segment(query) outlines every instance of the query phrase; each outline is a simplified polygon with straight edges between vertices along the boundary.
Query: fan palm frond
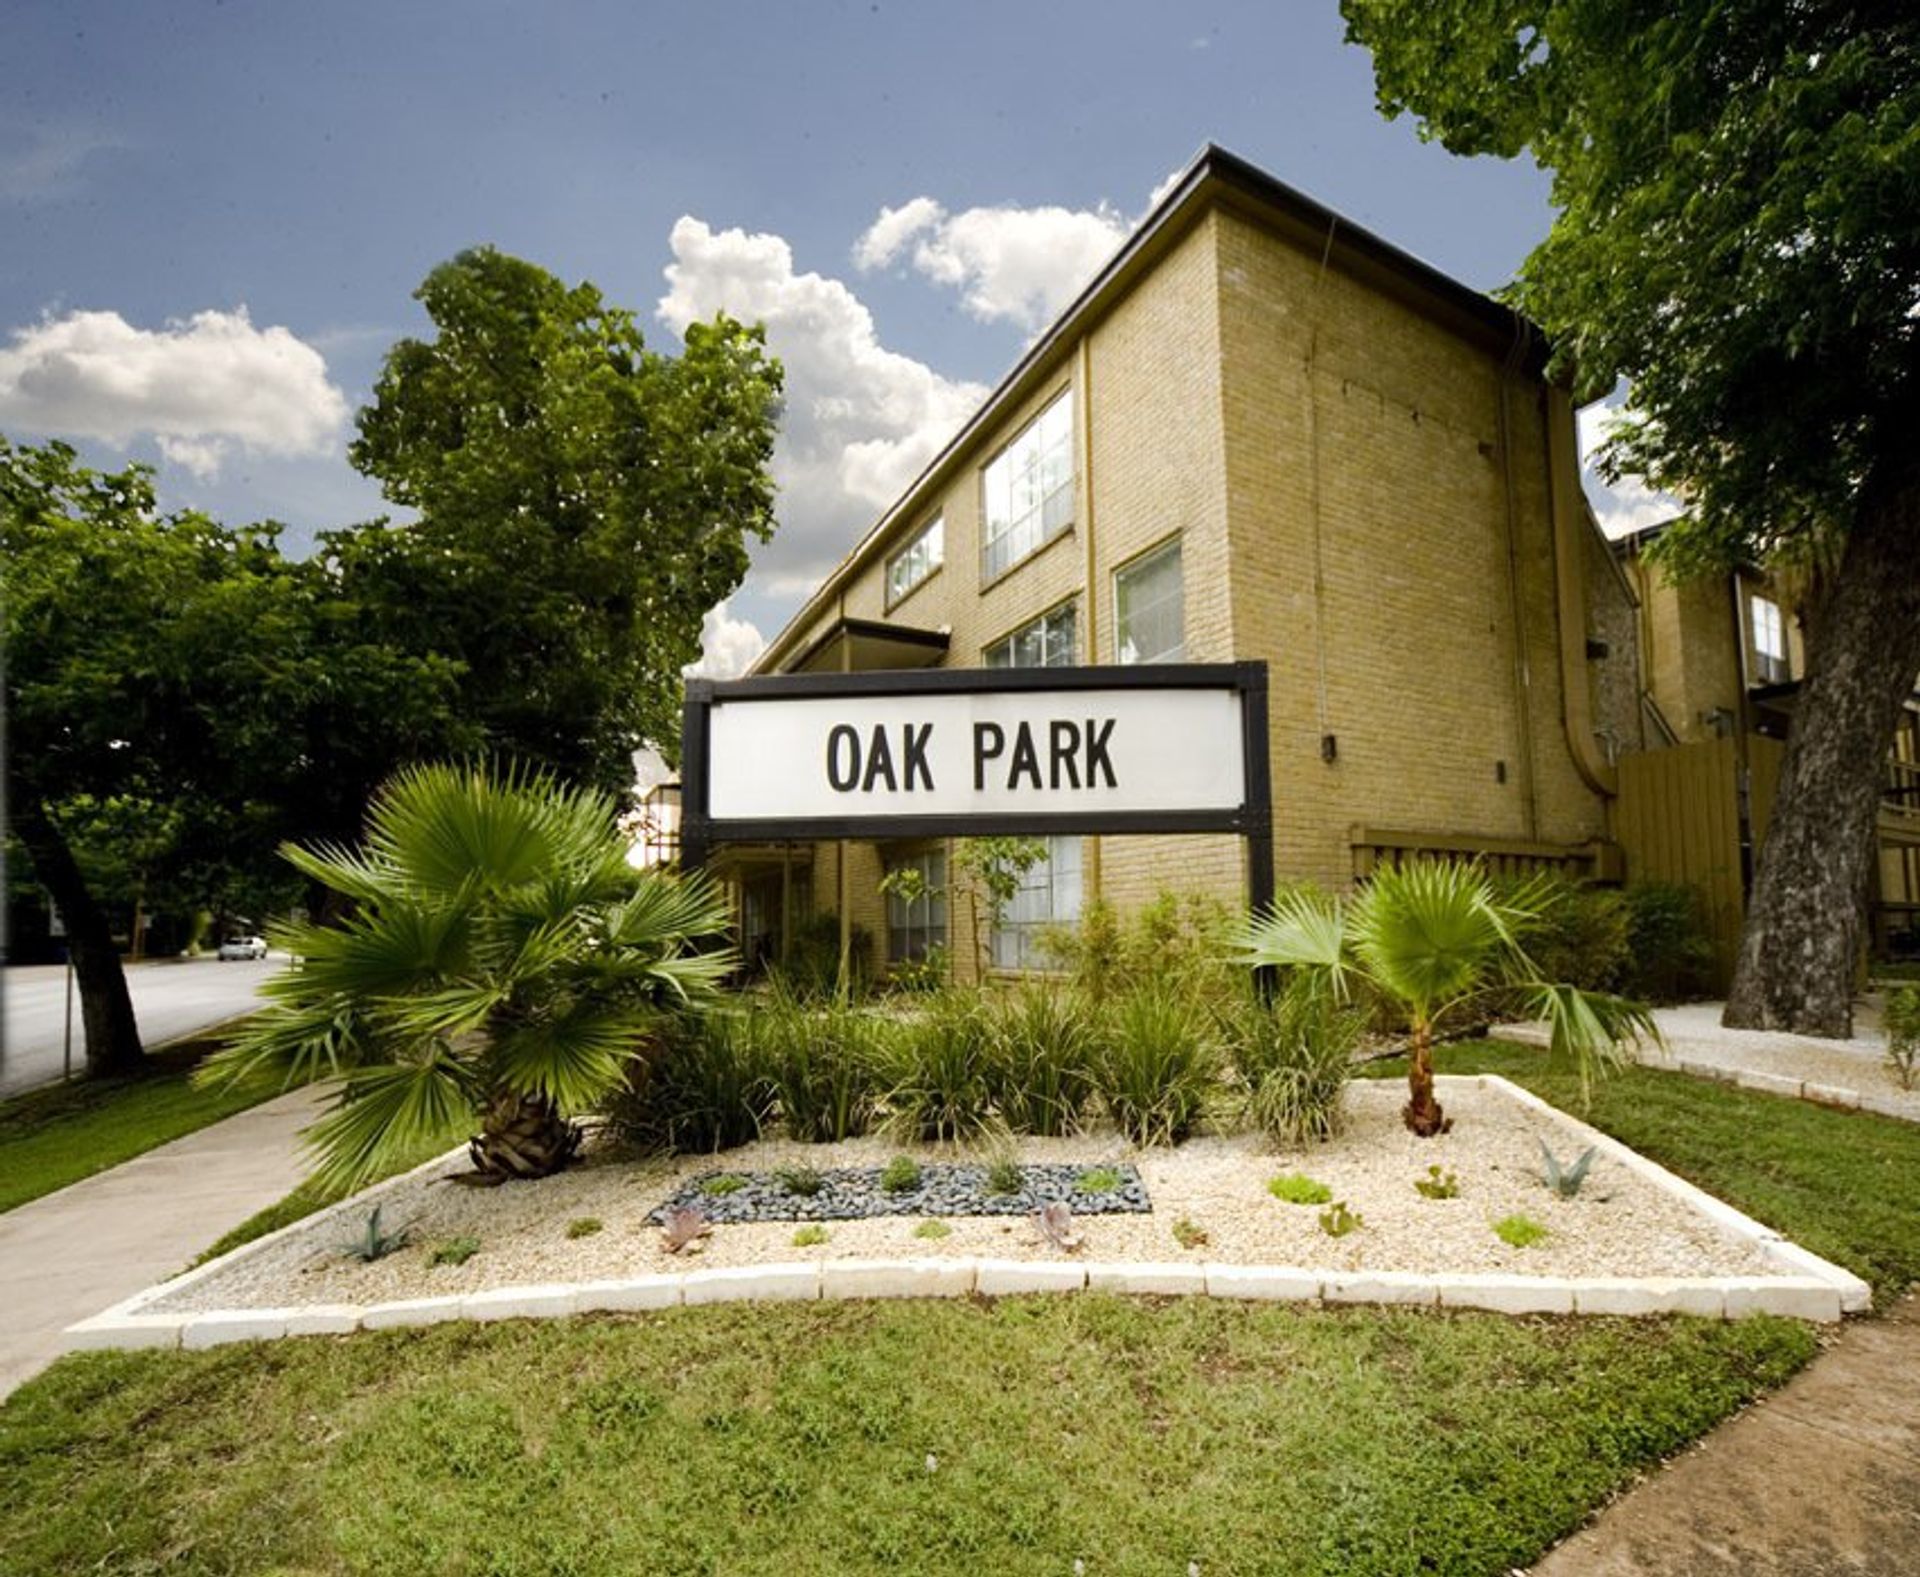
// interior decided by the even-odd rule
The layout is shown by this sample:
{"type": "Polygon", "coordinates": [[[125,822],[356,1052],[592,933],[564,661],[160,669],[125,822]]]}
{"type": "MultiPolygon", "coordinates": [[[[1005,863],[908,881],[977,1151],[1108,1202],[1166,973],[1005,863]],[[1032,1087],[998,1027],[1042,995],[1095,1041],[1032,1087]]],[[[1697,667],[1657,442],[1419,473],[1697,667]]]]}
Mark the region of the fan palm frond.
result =
{"type": "Polygon", "coordinates": [[[1240,961],[1252,967],[1278,967],[1298,971],[1343,1002],[1348,997],[1350,959],[1347,908],[1340,901],[1316,889],[1301,887],[1282,894],[1264,916],[1256,916],[1239,937],[1240,961]]]}
{"type": "Polygon", "coordinates": [[[1531,987],[1531,1015],[1547,1024],[1549,1031],[1549,1052],[1552,1057],[1569,1059],[1577,1069],[1583,1105],[1591,1104],[1592,1085],[1597,1075],[1630,1061],[1634,1044],[1642,1040],[1663,1044],[1663,1037],[1650,1009],[1645,1004],[1602,993],[1582,992],[1571,985],[1536,982],[1531,987]]]}
{"type": "Polygon", "coordinates": [[[1451,1002],[1479,990],[1510,966],[1516,952],[1513,925],[1481,869],[1452,861],[1416,861],[1377,869],[1354,901],[1350,921],[1353,948],[1371,980],[1422,1018],[1430,1019],[1451,1002]]]}
{"type": "Polygon", "coordinates": [[[473,1082],[456,1057],[438,1052],[403,1064],[356,1069],[343,1079],[333,1108],[303,1132],[321,1158],[312,1175],[321,1186],[346,1190],[358,1187],[382,1173],[392,1158],[443,1142],[451,1146],[470,1128],[475,1102],[473,1082]]]}

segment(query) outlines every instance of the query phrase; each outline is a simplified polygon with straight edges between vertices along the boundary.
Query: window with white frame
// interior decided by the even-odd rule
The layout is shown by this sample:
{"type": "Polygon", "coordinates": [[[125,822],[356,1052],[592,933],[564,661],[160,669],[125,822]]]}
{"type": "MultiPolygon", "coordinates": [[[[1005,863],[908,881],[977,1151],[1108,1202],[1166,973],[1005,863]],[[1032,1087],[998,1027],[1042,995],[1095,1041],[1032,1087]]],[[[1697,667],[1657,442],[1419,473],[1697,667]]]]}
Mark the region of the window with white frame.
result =
{"type": "Polygon", "coordinates": [[[992,580],[1071,525],[1074,510],[1073,395],[1071,389],[1062,393],[984,468],[981,580],[992,580]]]}
{"type": "Polygon", "coordinates": [[[1753,593],[1750,597],[1750,615],[1756,659],[1756,676],[1763,685],[1786,682],[1791,676],[1784,622],[1779,605],[1772,599],[1753,593]]]}
{"type": "Polygon", "coordinates": [[[1049,928],[1078,921],[1082,905],[1082,840],[1077,836],[1055,836],[1045,839],[1048,855],[1028,870],[991,934],[991,961],[994,969],[1029,970],[1044,967],[1048,961],[1041,939],[1049,928]]]}
{"type": "Polygon", "coordinates": [[[897,891],[890,885],[887,893],[888,955],[889,962],[917,962],[925,959],[932,948],[945,948],[948,936],[945,850],[936,849],[888,859],[886,867],[888,877],[909,869],[917,874],[911,892],[897,891]]]}
{"type": "Polygon", "coordinates": [[[1077,623],[1076,604],[1068,602],[1042,615],[986,650],[985,663],[988,668],[1070,667],[1075,661],[1077,623]]]}
{"type": "Polygon", "coordinates": [[[1115,572],[1115,651],[1121,664],[1183,661],[1185,654],[1181,546],[1178,538],[1115,572]]]}
{"type": "Polygon", "coordinates": [[[943,564],[944,544],[943,516],[937,514],[908,544],[888,559],[886,567],[886,601],[889,608],[900,601],[943,564]]]}

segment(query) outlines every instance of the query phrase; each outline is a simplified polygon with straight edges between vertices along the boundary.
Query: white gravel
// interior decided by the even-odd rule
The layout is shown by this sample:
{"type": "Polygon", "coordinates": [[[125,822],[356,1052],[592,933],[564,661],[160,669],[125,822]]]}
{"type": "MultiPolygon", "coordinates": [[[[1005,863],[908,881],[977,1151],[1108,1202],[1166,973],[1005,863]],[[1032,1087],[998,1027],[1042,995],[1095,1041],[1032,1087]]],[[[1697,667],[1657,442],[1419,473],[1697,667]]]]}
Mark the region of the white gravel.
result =
{"type": "MultiPolygon", "coordinates": [[[[1091,1164],[1127,1159],[1138,1164],[1154,1201],[1152,1214],[1079,1218],[1085,1259],[1277,1264],[1339,1271],[1496,1272],[1550,1276],[1776,1275],[1763,1255],[1678,1199],[1607,1158],[1598,1159],[1579,1197],[1562,1201],[1541,1183],[1540,1138],[1568,1161],[1581,1146],[1573,1130],[1469,1079],[1442,1079],[1441,1095],[1455,1130],[1432,1140],[1416,1139],[1401,1124],[1402,1084],[1359,1080],[1350,1087],[1348,1131],[1333,1143],[1284,1152],[1255,1135],[1200,1136],[1175,1149],[1135,1150],[1113,1132],[1019,1143],[1023,1159],[1091,1164]],[[1337,1240],[1320,1230],[1319,1209],[1282,1203],[1266,1191],[1269,1178],[1296,1170],[1322,1182],[1364,1218],[1364,1228],[1337,1240]],[[1496,1237],[1492,1223],[1519,1212],[1549,1228],[1547,1239],[1517,1250],[1496,1237]],[[1458,1175],[1459,1197],[1428,1201],[1413,1186],[1436,1163],[1458,1175]],[[1183,1249],[1172,1230],[1183,1219],[1207,1234],[1207,1242],[1183,1249]]],[[[410,1226],[409,1246],[368,1265],[346,1257],[342,1241],[363,1218],[357,1210],[295,1230],[150,1303],[152,1313],[327,1303],[362,1304],[526,1284],[594,1280],[692,1268],[845,1257],[958,1256],[1053,1257],[1026,1219],[949,1218],[950,1236],[929,1240],[913,1233],[923,1218],[893,1217],[830,1224],[825,1246],[795,1248],[793,1223],[718,1225],[696,1251],[670,1256],[644,1218],[684,1177],[711,1169],[766,1170],[798,1160],[817,1168],[878,1163],[904,1150],[932,1159],[954,1152],[869,1139],[826,1147],[775,1140],[712,1156],[627,1161],[591,1144],[584,1163],[552,1179],[477,1190],[443,1180],[463,1169],[453,1160],[382,1195],[383,1224],[410,1226]],[[461,1266],[432,1266],[434,1246],[465,1235],[479,1240],[480,1250],[461,1266]],[[604,1223],[593,1235],[568,1238],[568,1224],[586,1217],[604,1223]]]]}

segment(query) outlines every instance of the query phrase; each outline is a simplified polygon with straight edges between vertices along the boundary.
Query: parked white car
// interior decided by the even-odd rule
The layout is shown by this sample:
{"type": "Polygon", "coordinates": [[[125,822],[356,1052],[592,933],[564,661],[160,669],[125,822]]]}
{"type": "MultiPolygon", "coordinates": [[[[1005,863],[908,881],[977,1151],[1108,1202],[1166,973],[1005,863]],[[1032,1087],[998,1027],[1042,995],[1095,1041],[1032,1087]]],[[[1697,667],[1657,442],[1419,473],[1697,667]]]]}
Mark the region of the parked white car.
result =
{"type": "Polygon", "coordinates": [[[218,955],[219,961],[262,959],[267,957],[268,945],[263,937],[255,936],[230,936],[219,945],[218,955]]]}

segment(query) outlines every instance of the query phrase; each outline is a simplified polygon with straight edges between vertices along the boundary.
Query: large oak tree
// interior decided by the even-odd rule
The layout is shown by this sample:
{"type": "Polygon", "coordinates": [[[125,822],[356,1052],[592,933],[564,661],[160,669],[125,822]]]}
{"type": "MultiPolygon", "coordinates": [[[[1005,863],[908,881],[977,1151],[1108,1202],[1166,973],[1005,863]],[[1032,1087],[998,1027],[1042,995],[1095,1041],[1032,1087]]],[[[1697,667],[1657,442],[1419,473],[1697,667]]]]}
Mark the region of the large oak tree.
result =
{"type": "Polygon", "coordinates": [[[1382,111],[1415,114],[1423,132],[1459,154],[1531,155],[1552,173],[1557,219],[1510,293],[1555,338],[1557,359],[1591,396],[1629,379],[1634,415],[1612,440],[1605,463],[1683,497],[1688,511],[1661,543],[1671,572],[1686,575],[1752,562],[1798,567],[1807,577],[1808,669],[1758,870],[1726,1022],[1844,1036],[1886,755],[1920,665],[1920,14],[1911,3],[1760,0],[1342,0],[1350,38],[1372,51],[1382,111]]]}

